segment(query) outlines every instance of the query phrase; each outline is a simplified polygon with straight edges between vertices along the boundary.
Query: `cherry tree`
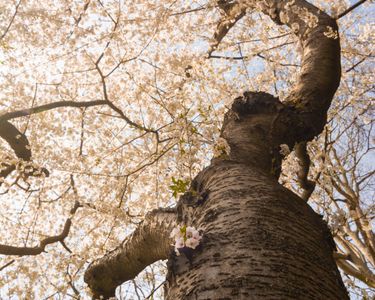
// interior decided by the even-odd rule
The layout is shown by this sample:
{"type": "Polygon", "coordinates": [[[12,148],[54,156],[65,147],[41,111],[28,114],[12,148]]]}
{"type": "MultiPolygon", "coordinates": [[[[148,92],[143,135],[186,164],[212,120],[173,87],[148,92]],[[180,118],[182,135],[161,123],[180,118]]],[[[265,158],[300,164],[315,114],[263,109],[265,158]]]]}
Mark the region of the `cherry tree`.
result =
{"type": "MultiPolygon", "coordinates": [[[[131,1],[20,1],[1,3],[0,28],[0,138],[1,239],[0,244],[0,298],[64,298],[113,297],[118,286],[133,286],[133,297],[146,298],[145,282],[151,282],[151,296],[164,294],[166,299],[269,298],[312,298],[347,299],[348,295],[337,266],[341,269],[344,281],[351,292],[370,297],[375,284],[375,244],[371,222],[373,218],[373,171],[368,163],[372,157],[372,108],[370,100],[373,95],[373,35],[368,20],[373,9],[368,2],[291,0],[287,1],[131,1]],[[134,279],[148,265],[167,258],[167,271],[155,266],[141,279],[134,279]],[[155,278],[166,272],[163,289],[155,285],[155,278]]],[[[119,297],[127,297],[126,292],[119,290],[119,297]]]]}

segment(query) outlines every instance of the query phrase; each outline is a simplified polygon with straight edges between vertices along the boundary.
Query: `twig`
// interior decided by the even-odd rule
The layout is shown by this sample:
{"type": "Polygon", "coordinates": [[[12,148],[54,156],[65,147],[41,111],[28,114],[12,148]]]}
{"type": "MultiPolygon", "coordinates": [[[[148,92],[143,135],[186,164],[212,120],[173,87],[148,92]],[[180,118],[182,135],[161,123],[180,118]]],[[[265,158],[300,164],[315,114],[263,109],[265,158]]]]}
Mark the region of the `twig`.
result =
{"type": "Polygon", "coordinates": [[[0,271],[1,271],[15,262],[14,258],[13,260],[10,261],[4,265],[5,266],[0,267],[0,271]]]}
{"type": "Polygon", "coordinates": [[[199,11],[204,10],[210,8],[212,8],[212,6],[203,6],[193,9],[182,11],[170,14],[169,16],[176,16],[190,13],[199,11]]]}
{"type": "Polygon", "coordinates": [[[150,299],[157,290],[166,283],[166,280],[165,280],[159,284],[156,288],[151,291],[151,293],[144,299],[150,299]]]}
{"type": "Polygon", "coordinates": [[[357,67],[359,65],[367,59],[367,57],[363,57],[362,59],[349,68],[345,71],[347,73],[351,71],[357,67]]]}
{"type": "Polygon", "coordinates": [[[12,24],[13,23],[18,11],[18,9],[22,1],[23,0],[20,0],[16,6],[15,12],[12,17],[7,27],[4,32],[0,37],[0,41],[1,40],[5,37],[9,30],[12,24]]]}
{"type": "MultiPolygon", "coordinates": [[[[250,81],[250,77],[246,66],[244,61],[242,58],[242,64],[244,69],[246,73],[247,80],[250,81]]],[[[242,45],[238,44],[238,48],[240,56],[240,57],[244,58],[243,57],[241,46],[242,45]]]]}
{"type": "Polygon", "coordinates": [[[84,124],[85,116],[85,109],[82,110],[81,123],[81,132],[80,141],[79,152],[79,156],[82,156],[83,152],[84,136],[84,128],[85,122],[84,124]]]}

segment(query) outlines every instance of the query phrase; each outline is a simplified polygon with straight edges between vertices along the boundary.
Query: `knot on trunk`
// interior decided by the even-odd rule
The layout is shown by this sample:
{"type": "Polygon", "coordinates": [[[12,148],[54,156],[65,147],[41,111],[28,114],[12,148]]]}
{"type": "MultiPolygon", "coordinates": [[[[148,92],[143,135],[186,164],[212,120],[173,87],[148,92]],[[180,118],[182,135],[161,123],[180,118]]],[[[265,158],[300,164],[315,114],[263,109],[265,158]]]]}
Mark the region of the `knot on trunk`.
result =
{"type": "Polygon", "coordinates": [[[246,91],[241,97],[237,97],[233,102],[231,109],[232,112],[236,113],[240,118],[249,114],[261,114],[276,113],[280,110],[285,106],[279,101],[279,99],[268,93],[264,92],[256,92],[246,91]]]}
{"type": "Polygon", "coordinates": [[[293,133],[290,129],[296,124],[294,111],[279,101],[279,99],[270,94],[263,92],[245,92],[242,96],[235,99],[230,110],[226,113],[221,133],[222,137],[226,139],[231,150],[229,160],[231,160],[256,166],[278,177],[281,165],[280,144],[286,144],[293,149],[295,139],[293,133]]]}

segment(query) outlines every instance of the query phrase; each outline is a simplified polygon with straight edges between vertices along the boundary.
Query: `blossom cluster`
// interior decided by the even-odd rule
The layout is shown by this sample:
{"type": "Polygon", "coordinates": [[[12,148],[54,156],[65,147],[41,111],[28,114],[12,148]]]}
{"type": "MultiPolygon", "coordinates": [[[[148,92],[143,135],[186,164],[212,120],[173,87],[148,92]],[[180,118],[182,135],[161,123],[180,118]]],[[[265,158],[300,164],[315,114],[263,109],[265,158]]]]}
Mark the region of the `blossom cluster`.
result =
{"type": "Polygon", "coordinates": [[[198,246],[202,237],[199,233],[200,232],[193,227],[184,225],[179,225],[173,229],[170,235],[170,236],[174,241],[174,245],[175,251],[177,255],[181,255],[180,254],[179,250],[185,247],[186,247],[194,249],[198,246]]]}

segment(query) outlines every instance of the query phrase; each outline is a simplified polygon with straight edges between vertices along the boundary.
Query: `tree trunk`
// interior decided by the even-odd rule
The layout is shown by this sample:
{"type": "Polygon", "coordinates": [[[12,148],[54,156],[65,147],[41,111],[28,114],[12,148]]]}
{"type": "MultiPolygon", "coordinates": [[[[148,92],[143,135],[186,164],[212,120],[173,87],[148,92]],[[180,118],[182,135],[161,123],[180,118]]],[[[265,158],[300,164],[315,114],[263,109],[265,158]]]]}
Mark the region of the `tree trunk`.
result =
{"type": "MultiPolygon", "coordinates": [[[[301,147],[297,147],[300,159],[304,160],[303,169],[298,176],[303,181],[301,186],[307,186],[309,161],[303,152],[304,145],[321,132],[325,125],[327,110],[340,81],[340,44],[338,38],[328,38],[325,34],[327,28],[336,31],[337,25],[334,19],[304,0],[266,0],[262,1],[217,1],[227,16],[218,26],[213,49],[217,46],[231,27],[241,18],[248,7],[257,9],[268,15],[278,24],[284,23],[293,29],[300,40],[303,50],[301,71],[297,84],[283,103],[269,94],[248,92],[236,99],[225,116],[221,136],[228,144],[230,151],[213,160],[210,166],[202,171],[193,181],[190,190],[181,197],[177,206],[177,223],[196,227],[204,235],[197,249],[183,248],[180,257],[173,252],[169,255],[166,291],[166,299],[349,299],[333,257],[335,245],[325,222],[309,206],[305,201],[278,183],[282,158],[280,151],[286,144],[291,150],[297,143],[303,143],[301,147]]],[[[86,270],[85,279],[95,296],[113,296],[117,285],[134,277],[146,264],[130,264],[129,269],[122,264],[138,257],[134,244],[147,256],[147,263],[168,257],[166,246],[161,253],[155,251],[147,252],[149,233],[166,230],[152,225],[156,222],[147,221],[133,234],[137,243],[130,242],[129,248],[121,245],[118,249],[95,262],[86,270]],[[148,227],[146,238],[139,238],[144,226],[148,227]],[[116,263],[122,266],[120,271],[114,273],[116,263]]],[[[167,218],[167,228],[171,228],[174,218],[167,218]]],[[[166,239],[166,233],[157,235],[166,239]]],[[[158,243],[166,244],[165,240],[158,243]]]]}
{"type": "Polygon", "coordinates": [[[192,191],[183,196],[178,207],[178,221],[198,228],[204,236],[197,249],[178,256],[172,254],[169,260],[168,283],[166,287],[166,299],[342,299],[349,299],[333,257],[334,243],[326,224],[310,207],[305,201],[279,184],[273,171],[272,161],[278,161],[272,149],[269,137],[273,127],[277,124],[279,138],[284,125],[288,123],[285,115],[277,118],[283,121],[275,122],[279,101],[271,96],[263,93],[248,93],[247,98],[237,99],[232,107],[232,111],[227,114],[222,133],[231,148],[230,154],[214,159],[211,165],[200,173],[192,184],[192,191]]]}

